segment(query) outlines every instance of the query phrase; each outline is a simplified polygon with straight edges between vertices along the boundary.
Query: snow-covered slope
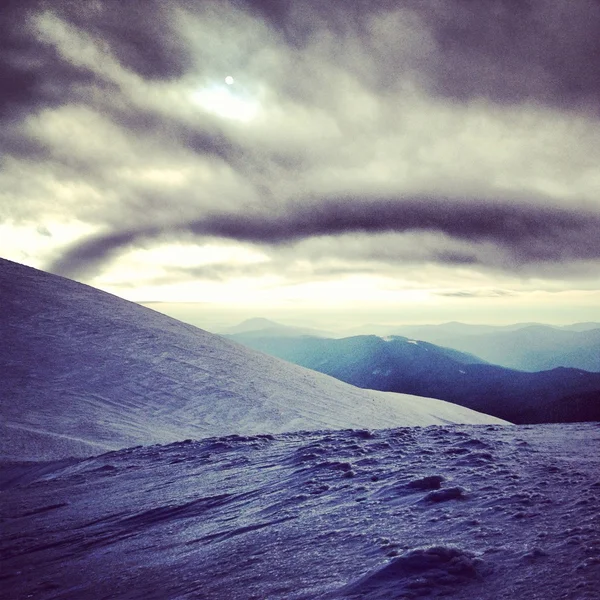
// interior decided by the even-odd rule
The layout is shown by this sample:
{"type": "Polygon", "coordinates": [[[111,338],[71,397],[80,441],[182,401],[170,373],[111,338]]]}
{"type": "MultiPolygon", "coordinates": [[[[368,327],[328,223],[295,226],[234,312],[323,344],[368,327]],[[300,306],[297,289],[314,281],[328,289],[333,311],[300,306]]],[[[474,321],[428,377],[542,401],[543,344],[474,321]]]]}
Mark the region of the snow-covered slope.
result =
{"type": "Polygon", "coordinates": [[[576,425],[500,426],[447,426],[388,430],[297,433],[274,436],[234,437],[118,451],[95,458],[54,464],[0,465],[0,587],[6,599],[117,599],[294,600],[450,598],[454,600],[597,600],[600,587],[600,481],[600,427],[589,423],[576,425]]]}
{"type": "Polygon", "coordinates": [[[0,370],[0,456],[6,459],[35,460],[96,454],[108,449],[218,435],[271,433],[305,429],[423,425],[448,422],[471,423],[498,423],[498,419],[434,399],[362,390],[322,375],[245,348],[240,345],[90,287],[5,260],[0,260],[1,331],[0,370]]]}

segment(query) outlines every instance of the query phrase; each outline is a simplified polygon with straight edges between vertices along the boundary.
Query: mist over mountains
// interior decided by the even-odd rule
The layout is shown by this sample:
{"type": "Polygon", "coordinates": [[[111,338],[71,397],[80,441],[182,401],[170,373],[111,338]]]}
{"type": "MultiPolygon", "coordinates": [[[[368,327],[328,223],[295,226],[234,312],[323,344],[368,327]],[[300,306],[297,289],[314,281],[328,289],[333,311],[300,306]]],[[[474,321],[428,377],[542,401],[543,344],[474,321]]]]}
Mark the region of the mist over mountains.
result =
{"type": "Polygon", "coordinates": [[[562,367],[569,367],[583,369],[589,371],[600,372],[600,323],[579,323],[562,327],[551,326],[534,323],[500,327],[488,326],[472,326],[458,323],[445,325],[419,326],[405,326],[393,329],[396,334],[407,336],[474,354],[489,362],[510,368],[533,372],[562,367]]]}
{"type": "Polygon", "coordinates": [[[533,372],[562,367],[570,367],[600,373],[600,322],[584,322],[560,326],[535,323],[520,323],[509,325],[489,325],[454,322],[432,325],[393,325],[369,324],[334,333],[306,328],[291,327],[268,319],[247,319],[236,326],[216,331],[224,335],[243,334],[259,337],[309,335],[320,337],[336,338],[375,335],[381,337],[399,336],[422,341],[474,355],[486,362],[513,369],[533,372]]]}
{"type": "MultiPolygon", "coordinates": [[[[234,339],[250,347],[335,377],[359,387],[437,397],[518,423],[568,422],[600,419],[600,373],[590,373],[581,368],[556,367],[538,372],[524,372],[491,364],[477,355],[401,336],[380,337],[367,335],[336,339],[305,336],[277,335],[277,329],[270,327],[232,335],[234,339]]],[[[470,330],[477,348],[491,343],[490,355],[501,351],[490,338],[506,335],[511,347],[524,340],[520,347],[523,355],[535,353],[535,344],[526,345],[530,331],[553,331],[551,327],[527,326],[508,330],[502,333],[487,333],[492,328],[452,324],[448,327],[440,326],[439,336],[449,340],[458,331],[470,330]]],[[[557,330],[557,336],[549,335],[550,343],[544,348],[547,355],[560,336],[577,337],[589,343],[578,353],[591,360],[597,358],[591,347],[600,330],[592,329],[579,332],[557,330]]],[[[419,327],[406,327],[413,333],[419,333],[419,327]]],[[[423,330],[435,331],[433,326],[423,330]]]]}

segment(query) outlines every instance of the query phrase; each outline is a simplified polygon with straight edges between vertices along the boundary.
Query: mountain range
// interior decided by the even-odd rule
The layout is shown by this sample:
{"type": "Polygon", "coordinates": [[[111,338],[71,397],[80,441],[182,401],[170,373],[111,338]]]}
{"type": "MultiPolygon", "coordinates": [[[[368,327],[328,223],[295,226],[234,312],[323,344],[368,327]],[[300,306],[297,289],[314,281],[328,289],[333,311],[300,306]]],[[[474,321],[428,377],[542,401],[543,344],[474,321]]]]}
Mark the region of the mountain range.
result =
{"type": "Polygon", "coordinates": [[[473,354],[488,362],[509,368],[533,372],[562,367],[571,367],[600,373],[600,323],[588,322],[562,326],[553,326],[536,323],[523,323],[503,326],[477,325],[451,322],[437,325],[367,326],[356,329],[351,335],[362,334],[397,335],[423,341],[473,354]]]}
{"type": "Polygon", "coordinates": [[[359,387],[436,397],[517,423],[566,422],[600,420],[600,374],[572,368],[559,368],[538,372],[524,372],[487,363],[479,357],[452,349],[400,336],[380,337],[372,335],[333,339],[304,336],[295,337],[268,335],[271,330],[257,331],[230,336],[235,340],[250,347],[332,376],[359,387]]]}

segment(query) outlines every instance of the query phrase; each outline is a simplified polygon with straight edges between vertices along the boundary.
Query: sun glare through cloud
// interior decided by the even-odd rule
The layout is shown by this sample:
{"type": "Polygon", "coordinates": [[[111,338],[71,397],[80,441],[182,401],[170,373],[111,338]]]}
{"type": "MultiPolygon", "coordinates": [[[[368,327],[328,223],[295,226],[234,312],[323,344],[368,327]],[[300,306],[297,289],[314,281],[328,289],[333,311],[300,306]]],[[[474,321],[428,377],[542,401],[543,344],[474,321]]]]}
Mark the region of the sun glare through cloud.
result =
{"type": "Polygon", "coordinates": [[[251,121],[258,115],[259,109],[259,102],[243,89],[239,83],[235,82],[233,76],[227,76],[224,80],[224,84],[220,82],[216,82],[203,87],[198,88],[192,92],[192,97],[194,102],[203,109],[213,114],[223,118],[247,123],[251,121]]]}

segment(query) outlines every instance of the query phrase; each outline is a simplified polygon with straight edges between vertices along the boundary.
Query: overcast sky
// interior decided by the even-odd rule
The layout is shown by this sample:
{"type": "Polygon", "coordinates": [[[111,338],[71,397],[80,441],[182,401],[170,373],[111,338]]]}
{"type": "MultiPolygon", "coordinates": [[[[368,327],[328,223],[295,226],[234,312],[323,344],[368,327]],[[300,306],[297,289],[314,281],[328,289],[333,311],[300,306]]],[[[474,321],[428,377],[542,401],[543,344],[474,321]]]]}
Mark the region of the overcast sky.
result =
{"type": "Polygon", "coordinates": [[[598,0],[183,0],[64,0],[4,0],[0,8],[0,256],[89,283],[136,301],[193,302],[202,310],[261,316],[336,314],[369,321],[571,322],[600,319],[600,7],[598,0]]]}

